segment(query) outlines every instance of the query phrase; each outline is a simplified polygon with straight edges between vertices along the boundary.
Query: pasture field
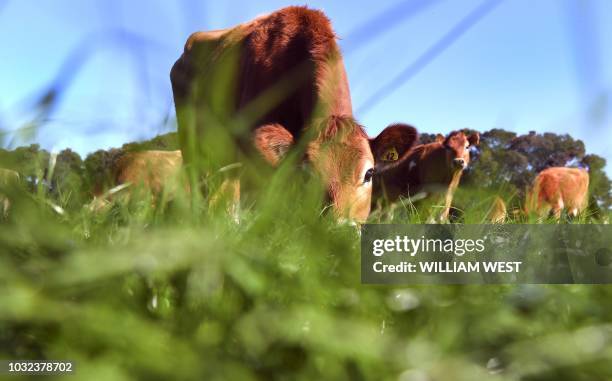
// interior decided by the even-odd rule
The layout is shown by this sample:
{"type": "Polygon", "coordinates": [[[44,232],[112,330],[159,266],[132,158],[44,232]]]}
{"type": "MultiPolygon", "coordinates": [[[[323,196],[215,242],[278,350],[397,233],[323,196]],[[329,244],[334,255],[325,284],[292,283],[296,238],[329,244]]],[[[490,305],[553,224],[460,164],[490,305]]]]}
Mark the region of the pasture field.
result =
{"type": "MultiPolygon", "coordinates": [[[[5,189],[13,201],[9,215],[0,224],[0,359],[60,359],[76,361],[76,371],[71,380],[191,379],[196,380],[342,379],[351,380],[612,380],[612,286],[567,285],[481,286],[365,286],[360,284],[359,236],[355,227],[336,224],[331,215],[321,211],[321,193],[315,183],[293,177],[290,167],[284,166],[257,190],[244,195],[238,225],[222,211],[209,210],[207,196],[179,194],[154,201],[144,193],[131,199],[119,198],[96,212],[70,202],[70,194],[51,197],[42,185],[30,192],[20,188],[5,189]],[[49,203],[64,207],[64,214],[56,213],[49,203]]],[[[457,196],[457,221],[482,224],[494,195],[465,187],[457,196]]],[[[373,213],[371,222],[424,223],[419,210],[407,202],[390,214],[373,213]]],[[[601,222],[588,216],[570,223],[601,222]]],[[[211,175],[210,184],[219,183],[211,175]]]]}
{"type": "MultiPolygon", "coordinates": [[[[610,95],[606,25],[607,2],[529,2],[473,1],[307,2],[325,11],[334,26],[326,32],[324,18],[295,17],[291,28],[276,18],[256,34],[247,31],[283,2],[169,2],[57,1],[49,2],[0,1],[6,67],[0,102],[0,176],[0,235],[0,380],[41,379],[32,375],[8,374],[1,367],[5,360],[73,361],[74,374],[44,375],[47,380],[192,380],[563,381],[612,380],[612,285],[361,285],[360,229],[351,224],[338,223],[314,173],[323,161],[327,183],[346,185],[346,167],[356,172],[355,154],[345,154],[330,136],[359,145],[364,174],[371,178],[367,139],[390,122],[415,123],[422,145],[436,141],[438,132],[479,133],[479,146],[459,146],[473,155],[452,202],[451,224],[488,224],[496,200],[504,200],[508,224],[608,224],[612,213],[612,184],[606,171],[610,95]],[[543,219],[522,215],[525,193],[538,173],[549,167],[587,168],[590,177],[588,207],[578,218],[543,219]],[[152,195],[137,183],[111,193],[116,177],[110,169],[126,152],[155,150],[170,151],[182,148],[190,176],[163,179],[168,188],[160,195],[152,195]],[[291,139],[262,139],[281,164],[274,170],[252,151],[253,126],[284,124],[291,139]],[[336,121],[353,115],[363,120],[364,134],[353,128],[350,140],[339,127],[318,130],[310,124],[320,117],[336,121]],[[226,179],[241,179],[240,211],[231,214],[219,193],[226,179]],[[167,134],[107,150],[93,150],[157,134],[167,134]],[[186,44],[191,53],[181,56],[187,35],[208,30],[186,44]],[[314,141],[319,155],[307,156],[314,141]],[[233,25],[243,25],[225,34],[221,31],[233,25]]],[[[372,210],[368,224],[425,224],[441,205],[403,199],[392,208],[372,210]]],[[[597,263],[611,270],[612,263],[597,263]]]]}

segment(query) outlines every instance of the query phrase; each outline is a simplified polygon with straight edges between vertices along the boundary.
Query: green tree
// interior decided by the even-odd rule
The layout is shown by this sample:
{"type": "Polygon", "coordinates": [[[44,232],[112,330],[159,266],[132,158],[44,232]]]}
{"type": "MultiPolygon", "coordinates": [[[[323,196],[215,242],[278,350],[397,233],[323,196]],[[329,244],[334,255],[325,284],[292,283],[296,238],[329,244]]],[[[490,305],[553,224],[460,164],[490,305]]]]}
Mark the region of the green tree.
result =
{"type": "Polygon", "coordinates": [[[90,195],[98,194],[102,192],[107,188],[114,185],[115,176],[113,172],[113,169],[117,160],[125,154],[125,150],[113,148],[109,150],[98,150],[88,155],[84,161],[84,167],[86,180],[85,183],[90,195]]]}
{"type": "Polygon", "coordinates": [[[612,185],[604,170],[606,163],[605,159],[597,155],[589,154],[582,159],[582,164],[589,169],[590,180],[589,193],[590,191],[589,204],[590,208],[597,213],[610,210],[612,203],[612,199],[611,195],[612,185]]]}
{"type": "Polygon", "coordinates": [[[63,205],[71,207],[77,207],[83,204],[85,200],[84,179],[85,181],[83,162],[79,154],[68,148],[63,150],[56,156],[55,165],[52,173],[47,172],[50,177],[51,193],[55,199],[60,200],[63,205]]]}

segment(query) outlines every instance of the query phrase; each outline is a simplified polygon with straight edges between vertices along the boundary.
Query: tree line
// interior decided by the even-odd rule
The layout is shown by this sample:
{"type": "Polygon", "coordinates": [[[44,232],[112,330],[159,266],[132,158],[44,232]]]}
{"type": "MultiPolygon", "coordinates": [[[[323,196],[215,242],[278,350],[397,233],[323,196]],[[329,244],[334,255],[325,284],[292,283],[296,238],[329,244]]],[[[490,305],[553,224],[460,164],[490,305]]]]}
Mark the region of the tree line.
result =
{"type": "MultiPolygon", "coordinates": [[[[587,153],[583,142],[567,134],[537,133],[533,131],[523,135],[497,128],[481,133],[480,145],[473,150],[471,163],[462,180],[462,187],[482,189],[497,194],[510,201],[510,206],[519,207],[524,198],[524,194],[538,173],[545,168],[559,166],[571,166],[588,168],[590,176],[590,209],[592,213],[608,212],[612,206],[611,182],[604,170],[606,163],[605,159],[597,155],[587,153]]],[[[119,148],[95,151],[82,159],[79,154],[68,148],[56,154],[53,166],[51,153],[36,144],[11,150],[0,149],[0,167],[16,170],[32,190],[41,185],[45,186],[50,194],[66,207],[79,206],[91,199],[92,195],[98,188],[113,183],[111,170],[114,162],[126,152],[144,150],[179,150],[177,135],[174,131],[146,141],[128,143],[119,148]]],[[[420,143],[428,143],[435,140],[435,134],[422,133],[420,137],[420,143]]]]}

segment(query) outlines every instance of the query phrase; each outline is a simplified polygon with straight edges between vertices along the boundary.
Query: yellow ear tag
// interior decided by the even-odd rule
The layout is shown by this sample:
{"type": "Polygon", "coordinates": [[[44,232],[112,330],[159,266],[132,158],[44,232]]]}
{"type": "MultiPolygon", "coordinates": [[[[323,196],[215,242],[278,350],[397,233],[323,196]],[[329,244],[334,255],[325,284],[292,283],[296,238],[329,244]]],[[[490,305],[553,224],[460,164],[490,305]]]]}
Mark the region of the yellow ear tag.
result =
{"type": "Polygon", "coordinates": [[[392,147],[384,153],[383,157],[383,161],[389,161],[387,162],[396,161],[399,159],[399,155],[395,147],[392,147]]]}

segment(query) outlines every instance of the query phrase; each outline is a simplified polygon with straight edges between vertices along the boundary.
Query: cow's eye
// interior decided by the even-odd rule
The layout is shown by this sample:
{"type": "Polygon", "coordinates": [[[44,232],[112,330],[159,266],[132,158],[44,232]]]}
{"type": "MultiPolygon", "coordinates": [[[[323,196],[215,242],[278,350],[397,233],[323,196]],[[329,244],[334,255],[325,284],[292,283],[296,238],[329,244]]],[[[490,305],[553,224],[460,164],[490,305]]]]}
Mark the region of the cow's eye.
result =
{"type": "Polygon", "coordinates": [[[371,168],[367,170],[364,176],[363,184],[368,183],[372,180],[374,173],[374,168],[371,168]]]}

